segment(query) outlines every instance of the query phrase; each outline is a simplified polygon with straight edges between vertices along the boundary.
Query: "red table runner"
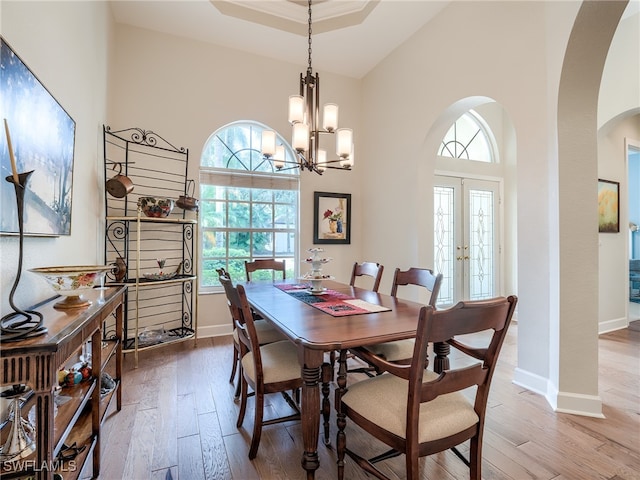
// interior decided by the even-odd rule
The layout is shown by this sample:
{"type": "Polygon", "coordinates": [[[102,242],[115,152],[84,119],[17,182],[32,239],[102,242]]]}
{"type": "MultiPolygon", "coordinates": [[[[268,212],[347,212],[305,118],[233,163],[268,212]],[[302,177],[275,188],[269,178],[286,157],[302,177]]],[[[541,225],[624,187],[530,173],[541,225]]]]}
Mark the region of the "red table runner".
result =
{"type": "Polygon", "coordinates": [[[310,288],[310,284],[274,284],[275,287],[305,303],[335,317],[354,315],[378,312],[391,311],[390,308],[370,303],[331,289],[326,289],[320,294],[312,294],[310,288]]]}

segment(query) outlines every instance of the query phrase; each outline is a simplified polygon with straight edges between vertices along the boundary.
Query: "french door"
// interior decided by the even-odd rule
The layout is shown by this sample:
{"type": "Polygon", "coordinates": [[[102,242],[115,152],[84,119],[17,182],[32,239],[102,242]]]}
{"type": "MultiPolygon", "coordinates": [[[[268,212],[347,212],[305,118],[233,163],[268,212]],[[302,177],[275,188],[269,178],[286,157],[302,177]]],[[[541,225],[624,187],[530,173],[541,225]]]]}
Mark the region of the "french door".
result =
{"type": "Polygon", "coordinates": [[[499,241],[500,195],[500,184],[496,181],[483,180],[436,175],[434,185],[434,266],[436,271],[443,274],[443,278],[438,299],[438,306],[446,307],[454,304],[461,300],[476,300],[498,296],[500,245],[499,241]]]}

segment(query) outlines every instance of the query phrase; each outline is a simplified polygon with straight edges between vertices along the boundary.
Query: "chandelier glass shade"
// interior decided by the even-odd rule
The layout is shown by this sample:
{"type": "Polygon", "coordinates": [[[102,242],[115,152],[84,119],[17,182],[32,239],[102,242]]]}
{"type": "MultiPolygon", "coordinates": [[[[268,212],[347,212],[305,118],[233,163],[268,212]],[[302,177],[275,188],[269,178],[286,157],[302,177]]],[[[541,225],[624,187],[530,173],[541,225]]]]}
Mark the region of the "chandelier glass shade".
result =
{"type": "Polygon", "coordinates": [[[322,123],[320,123],[320,86],[319,75],[312,70],[311,45],[312,21],[311,8],[312,0],[308,1],[308,65],[306,73],[300,73],[300,86],[299,95],[293,95],[289,96],[288,120],[292,127],[292,138],[291,145],[296,153],[296,161],[285,161],[284,146],[278,145],[276,132],[269,130],[263,131],[261,151],[265,158],[269,159],[278,170],[293,168],[298,168],[321,174],[328,168],[333,169],[350,170],[354,162],[353,131],[348,128],[338,128],[338,118],[339,106],[334,103],[328,103],[323,106],[322,123]],[[335,154],[337,158],[328,160],[328,155],[326,150],[320,147],[320,139],[324,136],[335,136],[335,154]]]}

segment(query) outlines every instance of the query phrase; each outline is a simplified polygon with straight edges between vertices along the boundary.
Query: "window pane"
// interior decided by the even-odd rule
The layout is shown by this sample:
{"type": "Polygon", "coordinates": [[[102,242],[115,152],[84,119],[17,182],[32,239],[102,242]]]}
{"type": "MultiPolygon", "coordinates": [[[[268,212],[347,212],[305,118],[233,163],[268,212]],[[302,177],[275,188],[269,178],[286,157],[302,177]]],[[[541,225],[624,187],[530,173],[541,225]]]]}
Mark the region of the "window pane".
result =
{"type": "Polygon", "coordinates": [[[250,210],[249,203],[242,203],[230,202],[228,206],[229,210],[228,221],[228,228],[250,228],[249,215],[250,210]]]}
{"type": "Polygon", "coordinates": [[[273,258],[273,242],[271,233],[263,232],[254,232],[252,235],[252,248],[253,246],[252,256],[257,257],[266,257],[273,258]]]}
{"type": "Polygon", "coordinates": [[[258,204],[254,203],[252,210],[252,219],[251,226],[254,228],[273,228],[273,208],[271,204],[258,204]]]}
{"type": "Polygon", "coordinates": [[[453,261],[455,252],[454,247],[454,189],[449,187],[442,187],[438,186],[434,188],[434,249],[435,271],[439,272],[443,274],[438,300],[438,304],[449,305],[453,303],[455,282],[454,273],[454,265],[453,261]]]}
{"type": "Polygon", "coordinates": [[[200,204],[200,208],[201,224],[203,228],[224,227],[226,222],[226,203],[222,202],[214,202],[202,201],[200,204]]]}
{"type": "Polygon", "coordinates": [[[287,255],[293,255],[295,251],[295,234],[287,232],[275,232],[275,251],[276,255],[282,256],[287,255]]]}
{"type": "Polygon", "coordinates": [[[249,244],[250,238],[250,232],[234,232],[232,231],[228,233],[229,239],[229,248],[228,257],[250,257],[250,248],[249,244]]]}

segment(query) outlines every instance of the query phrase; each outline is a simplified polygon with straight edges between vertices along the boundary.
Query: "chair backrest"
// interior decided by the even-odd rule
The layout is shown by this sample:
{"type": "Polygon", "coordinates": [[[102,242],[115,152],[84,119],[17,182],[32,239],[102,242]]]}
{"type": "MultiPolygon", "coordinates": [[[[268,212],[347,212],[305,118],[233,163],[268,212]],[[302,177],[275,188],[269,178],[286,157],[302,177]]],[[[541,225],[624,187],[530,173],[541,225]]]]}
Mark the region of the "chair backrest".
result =
{"type": "Polygon", "coordinates": [[[480,419],[479,428],[483,426],[486,407],[492,375],[517,302],[517,296],[508,296],[484,300],[460,302],[449,309],[437,310],[431,306],[422,307],[420,312],[413,357],[408,376],[409,384],[407,415],[407,425],[417,425],[417,419],[413,417],[409,423],[409,416],[417,414],[420,403],[428,402],[440,395],[463,390],[475,385],[477,389],[475,394],[474,409],[480,419]],[[460,368],[455,366],[442,372],[437,379],[423,382],[424,365],[427,353],[427,343],[445,342],[472,359],[480,360],[470,366],[468,362],[459,360],[460,368]],[[478,333],[487,332],[490,337],[487,343],[479,347],[465,344],[455,339],[456,336],[478,333]]]}
{"type": "Polygon", "coordinates": [[[350,282],[350,286],[355,286],[356,277],[368,276],[373,278],[373,285],[371,289],[372,291],[377,292],[378,291],[384,268],[384,266],[373,262],[365,262],[361,263],[355,262],[353,266],[350,282]]]}
{"type": "Polygon", "coordinates": [[[252,273],[259,270],[267,270],[278,271],[282,272],[282,279],[286,279],[286,266],[284,261],[280,261],[273,259],[258,259],[250,262],[245,260],[245,269],[246,273],[247,281],[251,281],[252,273]]]}
{"type": "Polygon", "coordinates": [[[395,297],[397,294],[398,286],[414,285],[426,288],[430,293],[430,298],[428,304],[435,307],[443,276],[441,273],[435,274],[432,269],[410,267],[407,271],[402,271],[398,268],[395,269],[394,277],[390,295],[395,297]]]}
{"type": "Polygon", "coordinates": [[[241,357],[249,351],[253,353],[256,375],[262,377],[262,370],[259,343],[250,306],[246,297],[245,291],[242,285],[234,286],[228,275],[220,275],[219,279],[224,289],[231,314],[235,326],[237,330],[240,343],[241,357]]]}

